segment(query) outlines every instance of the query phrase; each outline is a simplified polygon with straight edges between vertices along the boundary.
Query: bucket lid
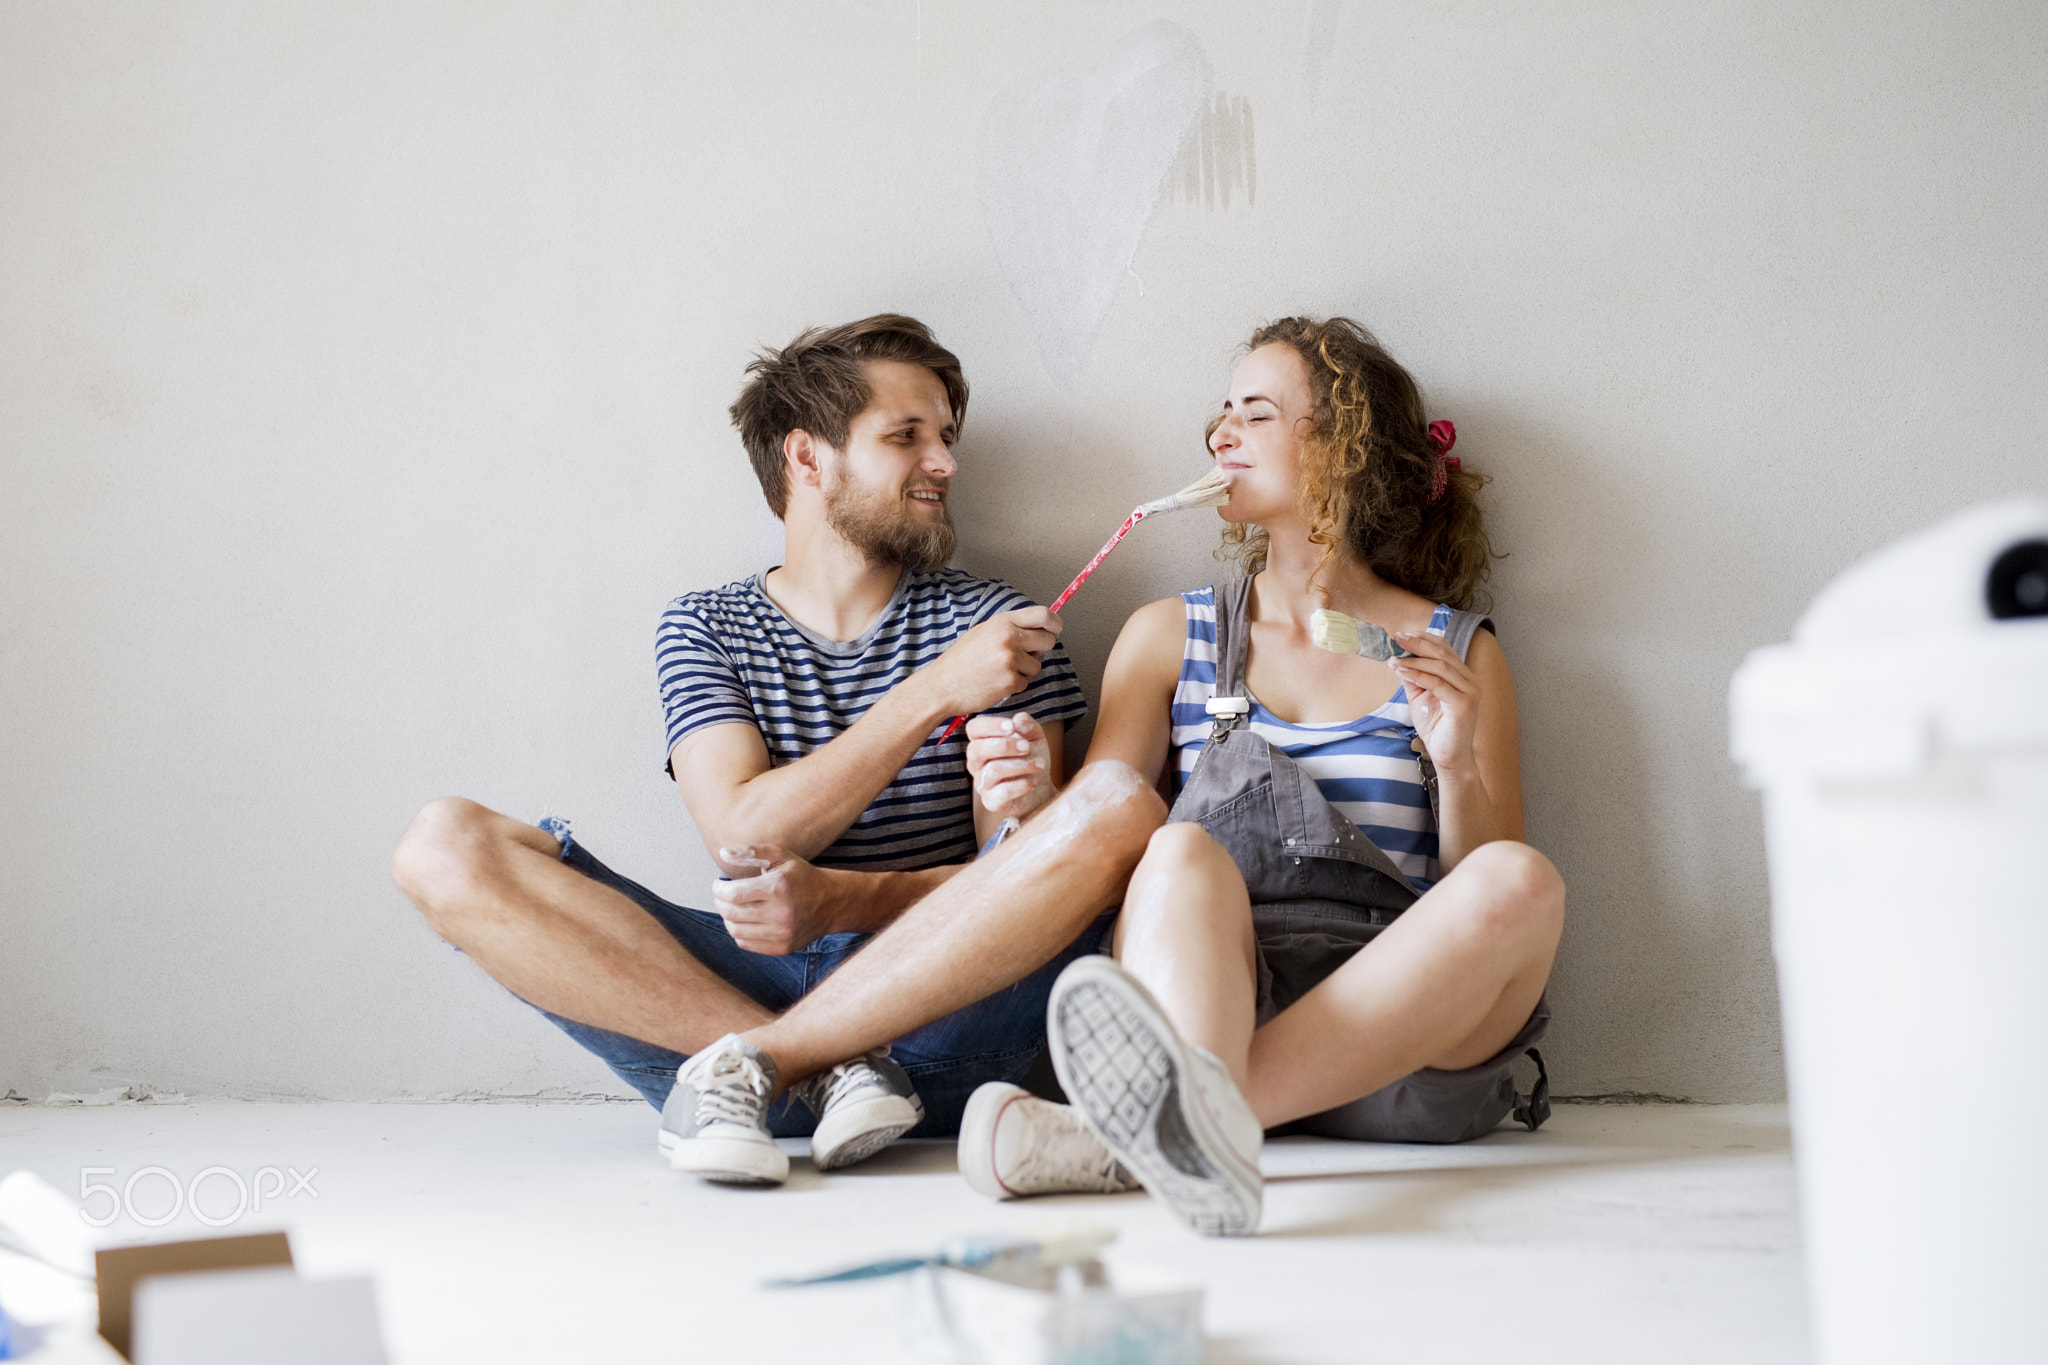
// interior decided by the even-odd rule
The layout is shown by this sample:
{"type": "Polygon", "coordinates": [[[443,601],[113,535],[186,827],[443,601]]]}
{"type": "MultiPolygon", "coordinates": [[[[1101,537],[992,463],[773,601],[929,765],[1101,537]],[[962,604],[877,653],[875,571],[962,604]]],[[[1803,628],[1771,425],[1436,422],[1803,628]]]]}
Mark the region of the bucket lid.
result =
{"type": "Polygon", "coordinates": [[[1849,568],[1821,591],[1795,627],[1791,643],[1755,650],[1736,672],[1731,687],[1731,750],[1753,786],[1794,778],[1876,778],[1921,772],[1939,752],[1998,753],[2048,747],[2048,507],[2033,499],[2017,498],[1981,505],[1882,549],[1849,568]]]}

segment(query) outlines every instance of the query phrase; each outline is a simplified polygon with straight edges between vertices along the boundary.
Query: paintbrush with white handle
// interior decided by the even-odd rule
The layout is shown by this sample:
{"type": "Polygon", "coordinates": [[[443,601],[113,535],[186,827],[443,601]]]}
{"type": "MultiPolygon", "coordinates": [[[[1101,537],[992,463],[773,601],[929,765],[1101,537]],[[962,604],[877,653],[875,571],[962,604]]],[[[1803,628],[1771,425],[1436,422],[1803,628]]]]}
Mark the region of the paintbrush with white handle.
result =
{"type": "MultiPolygon", "coordinates": [[[[1133,510],[1117,530],[1050,606],[1050,610],[1057,614],[1136,524],[1147,517],[1163,513],[1224,505],[1232,494],[1228,481],[1219,466],[1172,495],[1142,504],[1133,510]]],[[[955,716],[936,742],[942,744],[951,737],[966,720],[966,716],[955,716]]]]}
{"type": "Polygon", "coordinates": [[[1316,648],[1339,655],[1355,655],[1379,661],[1408,656],[1409,652],[1396,643],[1382,627],[1355,619],[1330,609],[1315,612],[1311,622],[1312,639],[1316,648]]]}

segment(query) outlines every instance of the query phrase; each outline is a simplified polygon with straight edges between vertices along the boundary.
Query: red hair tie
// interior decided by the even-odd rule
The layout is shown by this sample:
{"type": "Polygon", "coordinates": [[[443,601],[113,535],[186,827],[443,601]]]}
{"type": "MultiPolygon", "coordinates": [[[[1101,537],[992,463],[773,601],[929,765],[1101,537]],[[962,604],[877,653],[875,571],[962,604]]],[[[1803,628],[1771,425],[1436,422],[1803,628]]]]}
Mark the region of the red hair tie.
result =
{"type": "Polygon", "coordinates": [[[1441,499],[1447,488],[1449,470],[1462,470],[1462,460],[1449,454],[1456,441],[1456,428],[1449,420],[1439,420],[1427,424],[1427,438],[1438,457],[1435,463],[1432,491],[1424,505],[1433,505],[1441,499]]]}

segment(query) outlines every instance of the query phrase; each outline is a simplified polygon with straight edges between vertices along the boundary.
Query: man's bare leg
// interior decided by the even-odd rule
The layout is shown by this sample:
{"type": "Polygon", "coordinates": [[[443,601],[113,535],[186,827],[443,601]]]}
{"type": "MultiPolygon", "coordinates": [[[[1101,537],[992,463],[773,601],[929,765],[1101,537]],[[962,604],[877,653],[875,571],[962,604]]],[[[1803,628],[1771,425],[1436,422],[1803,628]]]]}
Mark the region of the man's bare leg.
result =
{"type": "Polygon", "coordinates": [[[429,802],[408,828],[394,856],[394,878],[439,933],[520,997],[550,1012],[688,1055],[729,1033],[757,1027],[774,1015],[692,957],[655,919],[625,896],[561,863],[558,842],[546,832],[458,797],[429,802]]]}
{"type": "Polygon", "coordinates": [[[1457,1070],[1479,1065],[1498,1054],[1524,1026],[1546,986],[1563,925],[1565,887],[1547,859],[1524,844],[1499,840],[1472,851],[1457,867],[1341,968],[1252,1036],[1247,1100],[1267,1128],[1357,1099],[1423,1067],[1457,1070]]]}
{"type": "Polygon", "coordinates": [[[1004,989],[1055,957],[1103,910],[1120,900],[1132,870],[1164,817],[1165,805],[1149,784],[1123,763],[1103,762],[1086,765],[1055,801],[988,857],[977,861],[915,904],[788,1012],[747,1032],[744,1040],[768,1052],[784,1085],[853,1057],[1004,989]]]}

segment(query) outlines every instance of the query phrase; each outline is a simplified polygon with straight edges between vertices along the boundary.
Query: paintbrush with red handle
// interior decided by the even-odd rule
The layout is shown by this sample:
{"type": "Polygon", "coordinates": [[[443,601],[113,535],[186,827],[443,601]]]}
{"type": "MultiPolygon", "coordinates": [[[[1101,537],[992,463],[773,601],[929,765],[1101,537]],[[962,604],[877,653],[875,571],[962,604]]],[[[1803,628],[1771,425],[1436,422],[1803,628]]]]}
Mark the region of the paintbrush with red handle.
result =
{"type": "MultiPolygon", "coordinates": [[[[1173,495],[1142,504],[1133,510],[1117,530],[1049,607],[1056,615],[1140,520],[1158,514],[1188,509],[1220,506],[1230,499],[1230,486],[1219,467],[1173,495]]],[[[953,718],[938,738],[937,744],[945,743],[968,718],[963,715],[953,718]]]]}

